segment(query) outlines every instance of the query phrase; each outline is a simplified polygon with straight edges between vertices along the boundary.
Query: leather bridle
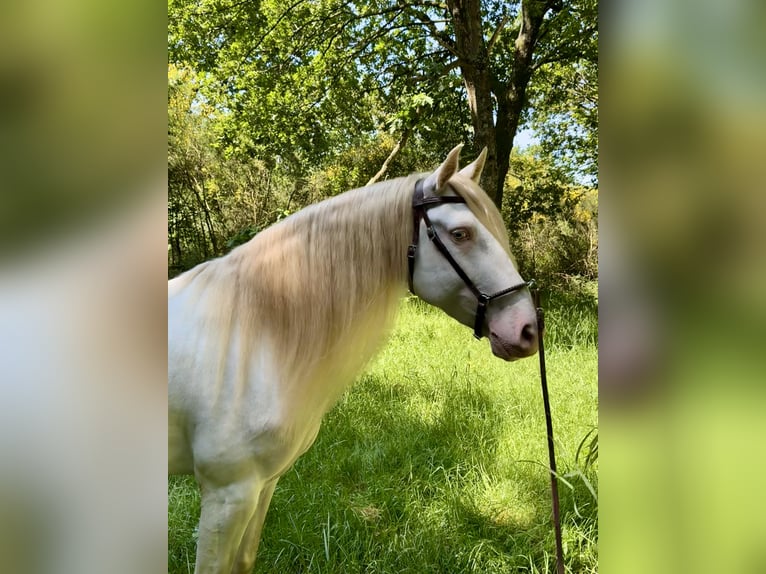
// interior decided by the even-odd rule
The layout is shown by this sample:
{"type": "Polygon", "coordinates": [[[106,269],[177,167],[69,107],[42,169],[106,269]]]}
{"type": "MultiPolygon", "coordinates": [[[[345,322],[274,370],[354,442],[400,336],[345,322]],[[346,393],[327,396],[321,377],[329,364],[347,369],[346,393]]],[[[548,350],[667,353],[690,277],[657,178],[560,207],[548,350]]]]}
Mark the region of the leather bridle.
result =
{"type": "Polygon", "coordinates": [[[483,328],[487,307],[490,302],[501,297],[532,285],[533,281],[523,282],[492,294],[487,294],[477,287],[457,262],[439,237],[428,215],[428,209],[440,205],[448,203],[466,203],[465,199],[459,196],[442,196],[424,197],[423,180],[416,181],[412,202],[413,218],[413,230],[412,241],[408,248],[407,256],[408,260],[408,278],[410,291],[414,294],[413,278],[415,266],[415,260],[420,234],[420,221],[422,220],[426,225],[427,236],[450,264],[457,274],[477,299],[478,303],[475,315],[474,330],[474,337],[480,340],[483,336],[483,328]]]}

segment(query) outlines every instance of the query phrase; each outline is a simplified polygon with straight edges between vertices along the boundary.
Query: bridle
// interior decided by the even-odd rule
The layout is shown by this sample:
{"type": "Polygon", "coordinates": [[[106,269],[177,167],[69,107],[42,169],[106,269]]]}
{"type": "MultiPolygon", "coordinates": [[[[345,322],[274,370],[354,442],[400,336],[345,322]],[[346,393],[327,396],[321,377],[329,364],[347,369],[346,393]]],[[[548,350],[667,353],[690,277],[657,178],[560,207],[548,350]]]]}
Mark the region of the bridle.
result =
{"type": "Polygon", "coordinates": [[[490,302],[513,292],[532,286],[533,281],[523,282],[492,294],[487,294],[477,287],[457,262],[439,237],[428,215],[428,209],[440,205],[450,203],[466,203],[465,199],[459,196],[444,196],[424,197],[423,180],[416,181],[412,202],[413,220],[413,230],[412,241],[408,248],[407,256],[408,260],[408,278],[410,291],[414,294],[413,278],[415,267],[415,259],[419,240],[421,219],[426,225],[427,236],[456,272],[478,301],[474,325],[474,337],[480,340],[483,336],[483,328],[487,307],[490,302]]]}

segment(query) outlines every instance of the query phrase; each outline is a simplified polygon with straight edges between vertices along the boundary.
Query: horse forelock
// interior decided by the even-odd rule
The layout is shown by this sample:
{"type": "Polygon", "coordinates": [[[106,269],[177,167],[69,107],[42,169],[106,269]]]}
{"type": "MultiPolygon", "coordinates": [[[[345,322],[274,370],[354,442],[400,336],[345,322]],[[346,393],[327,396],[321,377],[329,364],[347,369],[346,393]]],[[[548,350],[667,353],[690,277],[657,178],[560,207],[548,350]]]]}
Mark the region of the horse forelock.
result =
{"type": "Polygon", "coordinates": [[[493,235],[509,256],[513,259],[510,247],[508,233],[500,212],[494,203],[482,188],[469,178],[457,173],[448,182],[456,193],[465,199],[467,205],[483,226],[493,235]]]}

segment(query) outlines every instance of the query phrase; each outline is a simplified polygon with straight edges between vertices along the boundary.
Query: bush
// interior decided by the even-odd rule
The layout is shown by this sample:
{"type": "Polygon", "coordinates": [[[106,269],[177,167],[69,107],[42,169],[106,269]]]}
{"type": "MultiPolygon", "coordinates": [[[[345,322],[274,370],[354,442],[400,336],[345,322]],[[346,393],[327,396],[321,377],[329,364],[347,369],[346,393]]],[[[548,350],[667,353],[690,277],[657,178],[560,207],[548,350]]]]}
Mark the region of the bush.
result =
{"type": "Polygon", "coordinates": [[[598,230],[597,226],[598,198],[598,189],[577,184],[572,178],[543,159],[528,154],[513,157],[511,168],[514,174],[508,176],[502,213],[510,233],[511,247],[523,275],[535,278],[542,289],[568,289],[576,286],[577,278],[588,281],[596,280],[598,276],[598,230]]]}

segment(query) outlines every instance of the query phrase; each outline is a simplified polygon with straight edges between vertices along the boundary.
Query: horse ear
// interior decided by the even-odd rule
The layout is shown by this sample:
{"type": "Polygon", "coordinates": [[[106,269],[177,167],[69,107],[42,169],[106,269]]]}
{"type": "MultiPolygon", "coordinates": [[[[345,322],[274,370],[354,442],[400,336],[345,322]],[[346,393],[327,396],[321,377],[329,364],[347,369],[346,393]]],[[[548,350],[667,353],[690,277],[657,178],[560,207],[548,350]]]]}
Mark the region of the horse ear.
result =
{"type": "Polygon", "coordinates": [[[457,172],[458,166],[459,154],[464,144],[459,144],[452,149],[445,160],[433,173],[428,176],[424,182],[424,190],[437,195],[444,187],[449,179],[457,172]]]}
{"type": "Polygon", "coordinates": [[[487,155],[487,147],[484,147],[476,160],[467,166],[460,170],[460,174],[472,180],[478,184],[484,167],[487,155]]]}

